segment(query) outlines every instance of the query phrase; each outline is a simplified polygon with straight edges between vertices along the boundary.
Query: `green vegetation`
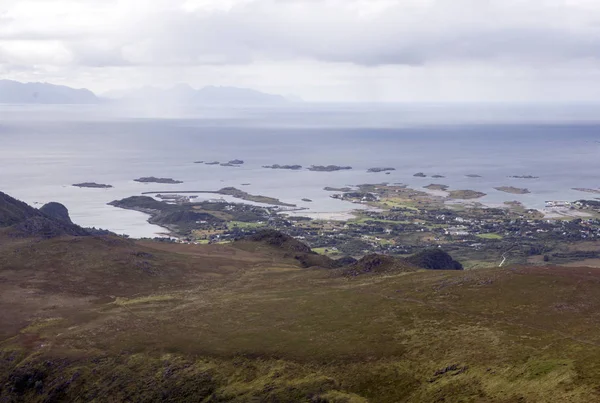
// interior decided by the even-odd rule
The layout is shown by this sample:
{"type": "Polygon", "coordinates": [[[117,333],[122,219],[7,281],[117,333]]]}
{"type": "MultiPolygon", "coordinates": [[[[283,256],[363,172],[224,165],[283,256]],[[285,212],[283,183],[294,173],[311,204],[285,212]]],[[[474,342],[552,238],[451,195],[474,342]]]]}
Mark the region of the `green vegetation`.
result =
{"type": "Polygon", "coordinates": [[[493,233],[489,233],[485,234],[479,234],[476,236],[483,239],[494,240],[499,240],[503,239],[502,235],[497,234],[493,233]]]}
{"type": "Polygon", "coordinates": [[[600,324],[600,269],[512,267],[466,271],[424,271],[391,258],[370,256],[355,264],[352,272],[302,267],[289,253],[307,249],[292,239],[272,235],[267,244],[187,245],[152,242],[135,243],[114,238],[63,238],[40,241],[4,238],[0,244],[0,308],[4,313],[0,329],[0,401],[132,401],[423,402],[436,401],[537,402],[556,401],[587,402],[600,400],[600,336],[596,330],[600,324]],[[21,291],[35,286],[36,293],[23,300],[21,291]]]}

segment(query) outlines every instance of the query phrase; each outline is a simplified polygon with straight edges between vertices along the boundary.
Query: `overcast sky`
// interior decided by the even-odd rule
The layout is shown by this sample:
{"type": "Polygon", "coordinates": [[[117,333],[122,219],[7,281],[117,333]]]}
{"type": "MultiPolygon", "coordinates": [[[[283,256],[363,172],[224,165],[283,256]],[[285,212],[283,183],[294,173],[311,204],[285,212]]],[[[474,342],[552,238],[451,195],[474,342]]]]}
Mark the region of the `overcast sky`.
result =
{"type": "Polygon", "coordinates": [[[184,81],[197,88],[206,85],[226,85],[256,88],[267,92],[298,95],[308,100],[323,101],[600,101],[600,0],[0,0],[0,77],[22,81],[42,81],[89,88],[97,92],[147,85],[168,86],[184,81]]]}

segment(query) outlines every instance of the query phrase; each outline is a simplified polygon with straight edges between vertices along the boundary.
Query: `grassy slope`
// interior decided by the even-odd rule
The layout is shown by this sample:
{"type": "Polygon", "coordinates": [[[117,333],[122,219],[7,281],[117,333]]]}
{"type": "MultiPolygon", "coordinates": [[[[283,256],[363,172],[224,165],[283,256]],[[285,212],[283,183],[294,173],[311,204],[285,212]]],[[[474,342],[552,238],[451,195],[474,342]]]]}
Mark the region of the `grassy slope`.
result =
{"type": "Polygon", "coordinates": [[[584,268],[542,268],[486,269],[470,272],[419,272],[380,277],[339,278],[324,270],[299,268],[258,247],[255,252],[223,246],[198,246],[124,242],[106,248],[107,241],[62,239],[36,243],[32,251],[21,241],[5,241],[0,248],[0,335],[0,401],[9,396],[31,401],[58,399],[89,401],[123,400],[204,401],[459,402],[598,401],[600,381],[600,270],[584,268]],[[135,265],[138,252],[151,253],[156,273],[150,276],[135,265]]]}

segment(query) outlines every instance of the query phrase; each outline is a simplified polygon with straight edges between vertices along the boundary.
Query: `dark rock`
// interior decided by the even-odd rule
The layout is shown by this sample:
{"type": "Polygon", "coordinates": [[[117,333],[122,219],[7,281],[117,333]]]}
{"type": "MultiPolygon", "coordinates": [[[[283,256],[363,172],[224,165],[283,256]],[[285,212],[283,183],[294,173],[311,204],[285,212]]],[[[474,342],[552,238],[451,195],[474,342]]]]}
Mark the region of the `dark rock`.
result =
{"type": "Polygon", "coordinates": [[[433,270],[463,270],[463,266],[459,262],[454,260],[448,253],[440,249],[429,249],[420,252],[406,259],[407,262],[424,269],[433,270]]]}
{"type": "Polygon", "coordinates": [[[73,224],[70,218],[68,210],[64,205],[56,202],[51,202],[46,204],[42,207],[39,210],[47,216],[70,224],[73,224]]]}

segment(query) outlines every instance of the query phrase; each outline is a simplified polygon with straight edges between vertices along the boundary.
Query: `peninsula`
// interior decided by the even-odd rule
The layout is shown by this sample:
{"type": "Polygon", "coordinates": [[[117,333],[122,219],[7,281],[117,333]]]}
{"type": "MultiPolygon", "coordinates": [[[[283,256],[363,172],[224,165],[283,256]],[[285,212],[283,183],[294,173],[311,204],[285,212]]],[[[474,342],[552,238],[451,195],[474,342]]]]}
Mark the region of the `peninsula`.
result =
{"type": "Polygon", "coordinates": [[[159,191],[143,192],[142,195],[155,194],[217,194],[227,196],[232,196],[232,197],[248,201],[282,207],[297,207],[296,205],[282,202],[279,199],[271,197],[259,195],[253,195],[233,187],[228,187],[213,191],[159,191]]]}

